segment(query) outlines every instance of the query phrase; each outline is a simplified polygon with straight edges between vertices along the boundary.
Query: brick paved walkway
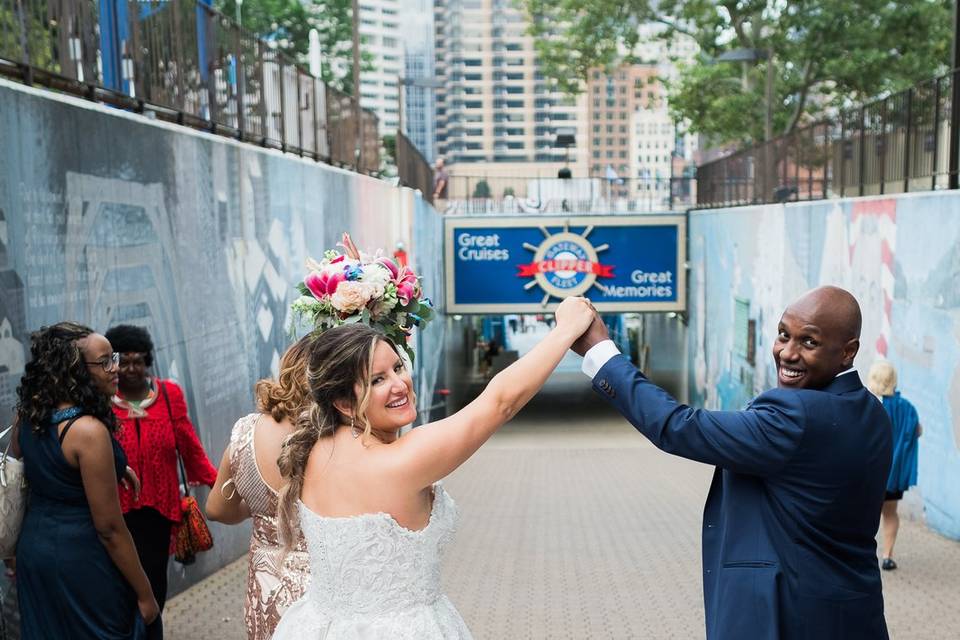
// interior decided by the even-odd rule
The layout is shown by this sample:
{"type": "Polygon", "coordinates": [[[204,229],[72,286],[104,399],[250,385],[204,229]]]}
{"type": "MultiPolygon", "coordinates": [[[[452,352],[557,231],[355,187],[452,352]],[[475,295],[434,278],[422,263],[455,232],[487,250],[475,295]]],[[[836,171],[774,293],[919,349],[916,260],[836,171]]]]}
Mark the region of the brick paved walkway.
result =
{"type": "MultiPolygon", "coordinates": [[[[712,470],[708,467],[662,454],[596,399],[580,377],[564,375],[445,483],[462,510],[461,525],[445,564],[445,589],[478,639],[575,638],[703,638],[699,547],[700,517],[712,470]]],[[[899,570],[884,574],[888,624],[893,638],[914,640],[960,638],[960,544],[933,534],[917,522],[904,521],[898,543],[899,570]]],[[[164,617],[170,640],[242,639],[241,606],[246,564],[242,559],[172,600],[164,617]]]]}

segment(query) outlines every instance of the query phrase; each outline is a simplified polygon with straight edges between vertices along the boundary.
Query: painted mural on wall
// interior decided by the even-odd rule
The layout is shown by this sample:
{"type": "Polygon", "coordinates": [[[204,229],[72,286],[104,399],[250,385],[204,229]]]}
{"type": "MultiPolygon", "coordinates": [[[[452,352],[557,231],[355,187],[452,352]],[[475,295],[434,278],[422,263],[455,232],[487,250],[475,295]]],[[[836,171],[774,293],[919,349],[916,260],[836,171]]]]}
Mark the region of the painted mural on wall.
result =
{"type": "MultiPolygon", "coordinates": [[[[28,355],[30,330],[65,319],[77,320],[101,331],[121,322],[147,326],[156,345],[156,372],[182,382],[201,439],[212,460],[219,460],[235,419],[253,409],[253,382],[276,372],[280,356],[290,341],[288,305],[297,294],[292,286],[303,277],[306,256],[319,256],[348,230],[361,248],[393,250],[399,241],[406,244],[411,259],[430,264],[416,255],[417,246],[432,247],[433,235],[418,243],[411,237],[415,208],[419,222],[438,215],[408,190],[315,163],[162,124],[106,108],[0,81],[0,350],[0,422],[9,420],[17,383],[28,355]]],[[[235,527],[214,530],[217,546],[190,571],[194,579],[237,557],[247,546],[248,531],[235,527]]],[[[434,381],[436,372],[422,371],[421,379],[434,381]]]]}
{"type": "Polygon", "coordinates": [[[690,218],[690,289],[691,400],[708,408],[739,409],[756,394],[777,384],[771,352],[777,323],[785,305],[810,288],[831,283],[851,290],[860,302],[863,314],[862,347],[855,363],[863,379],[876,358],[888,358],[899,371],[899,389],[917,406],[925,432],[920,440],[919,483],[928,524],[944,534],[960,539],[960,197],[953,193],[927,193],[885,198],[881,197],[784,205],[773,205],[693,213],[690,218]]]}

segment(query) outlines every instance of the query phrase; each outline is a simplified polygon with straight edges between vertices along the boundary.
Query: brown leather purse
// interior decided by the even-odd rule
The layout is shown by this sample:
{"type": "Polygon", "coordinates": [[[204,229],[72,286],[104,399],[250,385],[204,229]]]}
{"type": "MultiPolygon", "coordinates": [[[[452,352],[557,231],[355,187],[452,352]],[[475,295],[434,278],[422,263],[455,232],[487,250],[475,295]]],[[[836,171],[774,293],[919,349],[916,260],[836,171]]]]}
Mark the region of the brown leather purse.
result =
{"type": "MultiPolygon", "coordinates": [[[[186,565],[194,563],[197,554],[211,549],[213,545],[213,538],[206,521],[197,501],[191,494],[183,460],[177,447],[177,456],[181,481],[181,487],[184,494],[181,498],[181,521],[175,532],[174,557],[180,563],[186,565]]],[[[164,383],[158,379],[157,383],[166,405],[172,427],[174,422],[170,404],[164,383]]],[[[174,433],[174,441],[176,444],[176,437],[174,433]]]]}

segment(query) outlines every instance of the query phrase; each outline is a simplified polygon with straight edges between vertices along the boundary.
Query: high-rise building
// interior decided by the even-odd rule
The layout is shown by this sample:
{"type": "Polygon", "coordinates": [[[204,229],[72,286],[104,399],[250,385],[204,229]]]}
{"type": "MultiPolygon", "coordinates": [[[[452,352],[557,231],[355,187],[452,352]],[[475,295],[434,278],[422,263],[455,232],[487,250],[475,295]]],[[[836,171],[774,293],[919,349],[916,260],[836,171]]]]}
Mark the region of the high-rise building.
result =
{"type": "Polygon", "coordinates": [[[432,81],[435,76],[434,20],[433,0],[401,0],[402,22],[402,34],[404,53],[404,79],[409,83],[403,88],[404,94],[403,129],[409,139],[429,162],[435,159],[436,124],[436,111],[435,88],[416,84],[418,80],[432,81]]]}
{"type": "Polygon", "coordinates": [[[361,71],[360,94],[361,106],[375,112],[379,120],[380,135],[395,133],[398,125],[399,109],[399,80],[403,63],[403,51],[400,36],[400,0],[361,0],[359,7],[360,11],[360,24],[359,28],[364,52],[372,55],[372,71],[361,71]]]}
{"type": "Polygon", "coordinates": [[[565,165],[568,154],[573,175],[585,176],[585,98],[565,96],[555,91],[540,71],[531,37],[527,33],[527,19],[511,0],[435,0],[436,74],[443,80],[444,88],[437,93],[437,151],[452,168],[451,174],[469,175],[473,169],[467,165],[483,163],[483,174],[510,176],[556,175],[557,169],[565,165]],[[577,145],[567,148],[556,147],[558,129],[572,127],[577,145]]]}
{"type": "Polygon", "coordinates": [[[589,124],[589,173],[591,177],[620,178],[636,177],[631,170],[635,144],[632,134],[634,114],[639,110],[653,108],[663,102],[662,88],[657,78],[657,68],[652,65],[625,65],[609,73],[596,69],[591,71],[587,85],[589,124]]]}
{"type": "MultiPolygon", "coordinates": [[[[688,167],[692,166],[697,146],[697,137],[685,131],[669,112],[665,102],[643,109],[633,113],[631,138],[634,151],[631,160],[631,175],[636,181],[635,194],[660,205],[668,202],[672,179],[689,177],[688,167]]],[[[681,185],[685,190],[688,185],[681,185]]]]}

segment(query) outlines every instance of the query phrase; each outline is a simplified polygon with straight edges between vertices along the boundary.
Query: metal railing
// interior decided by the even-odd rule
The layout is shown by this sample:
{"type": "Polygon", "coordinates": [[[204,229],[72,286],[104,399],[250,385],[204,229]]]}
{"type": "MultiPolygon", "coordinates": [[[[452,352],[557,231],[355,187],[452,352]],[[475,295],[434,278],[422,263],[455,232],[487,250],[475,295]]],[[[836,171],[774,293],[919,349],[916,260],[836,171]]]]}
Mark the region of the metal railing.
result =
{"type": "Polygon", "coordinates": [[[752,146],[698,167],[698,208],[910,192],[949,188],[957,173],[951,166],[951,120],[952,96],[958,70],[859,107],[841,111],[835,119],[810,125],[786,136],[752,146]]]}
{"type": "Polygon", "coordinates": [[[433,171],[428,162],[412,142],[403,133],[398,131],[396,138],[396,162],[401,185],[420,190],[425,200],[433,203],[433,171]]]}
{"type": "Polygon", "coordinates": [[[608,179],[602,178],[504,177],[468,176],[450,176],[444,213],[454,215],[564,213],[648,213],[690,209],[696,201],[697,186],[695,179],[687,177],[667,178],[608,179]]]}
{"type": "Polygon", "coordinates": [[[358,108],[354,99],[327,86],[266,41],[242,29],[210,6],[191,0],[0,0],[0,74],[170,121],[368,173],[379,171],[379,143],[376,115],[358,108]]]}

